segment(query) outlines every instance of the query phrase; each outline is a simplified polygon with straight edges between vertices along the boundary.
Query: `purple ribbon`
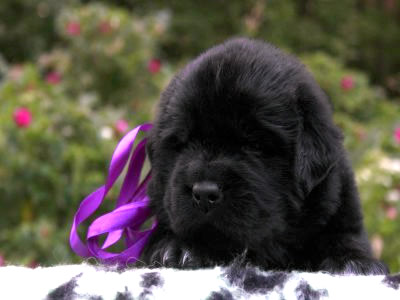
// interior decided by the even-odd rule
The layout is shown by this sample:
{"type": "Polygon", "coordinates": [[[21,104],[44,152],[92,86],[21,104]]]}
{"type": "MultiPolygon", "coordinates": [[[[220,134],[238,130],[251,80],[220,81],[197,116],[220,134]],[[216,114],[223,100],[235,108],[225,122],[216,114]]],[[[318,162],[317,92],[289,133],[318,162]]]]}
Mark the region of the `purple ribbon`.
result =
{"type": "Polygon", "coordinates": [[[153,126],[150,124],[141,124],[126,134],[118,144],[113,154],[106,183],[86,197],[81,203],[74,217],[70,235],[70,245],[74,252],[83,257],[94,257],[105,263],[112,263],[125,264],[138,260],[143,249],[150,235],[155,229],[158,223],[154,221],[150,229],[141,231],[142,225],[151,218],[152,214],[149,208],[149,199],[146,193],[146,186],[151,177],[149,172],[143,181],[139,184],[140,176],[146,155],[145,150],[146,138],[139,142],[134,150],[129,162],[129,166],[122,185],[117,201],[116,208],[112,211],[99,217],[93,221],[88,230],[87,235],[87,244],[84,244],[78,235],[77,230],[80,224],[93,214],[98,208],[118,178],[128,162],[133,147],[139,131],[148,131],[153,126]],[[125,238],[126,249],[119,253],[113,253],[104,250],[119,241],[123,235],[125,238]],[[108,234],[102,246],[99,245],[99,236],[103,234],[108,234]]]}

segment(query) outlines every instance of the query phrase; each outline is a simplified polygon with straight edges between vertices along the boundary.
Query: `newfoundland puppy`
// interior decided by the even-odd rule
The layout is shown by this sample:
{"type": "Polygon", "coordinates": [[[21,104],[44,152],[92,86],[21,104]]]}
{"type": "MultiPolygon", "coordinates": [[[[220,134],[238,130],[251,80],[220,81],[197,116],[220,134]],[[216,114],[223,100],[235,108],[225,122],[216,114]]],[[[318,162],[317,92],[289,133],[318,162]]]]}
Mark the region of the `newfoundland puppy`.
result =
{"type": "Polygon", "coordinates": [[[333,124],[331,108],[327,97],[304,66],[293,57],[283,53],[272,45],[259,41],[240,38],[230,40],[207,51],[191,62],[176,75],[162,94],[154,126],[149,134],[147,151],[152,165],[152,178],[148,188],[151,207],[158,221],[158,227],[151,237],[143,253],[143,260],[150,266],[163,266],[181,268],[196,268],[228,264],[238,256],[247,263],[266,269],[347,272],[362,274],[385,274],[387,267],[373,257],[364,227],[359,198],[352,169],[343,146],[341,131],[333,124]]]}

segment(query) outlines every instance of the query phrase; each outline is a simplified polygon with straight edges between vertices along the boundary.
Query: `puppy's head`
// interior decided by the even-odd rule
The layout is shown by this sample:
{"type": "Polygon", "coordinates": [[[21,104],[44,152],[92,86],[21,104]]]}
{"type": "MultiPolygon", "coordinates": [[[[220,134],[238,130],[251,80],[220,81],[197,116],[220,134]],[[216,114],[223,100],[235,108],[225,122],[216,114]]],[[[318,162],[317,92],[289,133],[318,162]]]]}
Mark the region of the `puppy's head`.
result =
{"type": "Polygon", "coordinates": [[[261,42],[244,39],[235,39],[209,50],[187,65],[171,82],[162,95],[154,128],[150,132],[147,150],[152,164],[153,172],[148,191],[152,206],[160,222],[168,226],[183,239],[191,240],[213,239],[215,247],[224,246],[227,241],[248,247],[284,232],[301,208],[303,201],[316,185],[327,176],[340,155],[341,147],[341,135],[332,122],[329,104],[324,94],[299,62],[270,45],[261,42]]]}

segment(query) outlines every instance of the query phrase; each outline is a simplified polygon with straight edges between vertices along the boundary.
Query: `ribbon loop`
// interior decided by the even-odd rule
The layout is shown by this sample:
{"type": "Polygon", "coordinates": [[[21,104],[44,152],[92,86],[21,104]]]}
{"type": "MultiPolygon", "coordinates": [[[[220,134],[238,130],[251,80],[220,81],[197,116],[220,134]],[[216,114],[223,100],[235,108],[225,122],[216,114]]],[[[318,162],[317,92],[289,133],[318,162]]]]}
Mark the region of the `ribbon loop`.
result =
{"type": "Polygon", "coordinates": [[[121,139],[113,153],[109,168],[109,172],[105,184],[86,197],[81,203],[74,217],[70,234],[70,245],[74,252],[83,257],[95,257],[106,263],[124,263],[137,261],[149,237],[156,227],[157,222],[153,222],[152,228],[144,231],[140,231],[141,226],[152,216],[149,207],[149,201],[146,191],[147,184],[151,177],[150,172],[146,175],[144,180],[139,185],[139,181],[145,158],[145,150],[146,138],[139,142],[133,152],[129,164],[117,201],[116,208],[112,211],[99,217],[93,221],[88,230],[87,237],[87,245],[82,241],[77,232],[78,227],[98,209],[107,194],[121,174],[128,161],[137,136],[140,131],[148,131],[153,126],[150,124],[143,124],[138,126],[129,132],[121,139]],[[111,253],[104,250],[117,242],[125,234],[126,248],[120,253],[111,253]],[[98,237],[103,234],[108,234],[108,235],[101,249],[98,243],[98,237]]]}

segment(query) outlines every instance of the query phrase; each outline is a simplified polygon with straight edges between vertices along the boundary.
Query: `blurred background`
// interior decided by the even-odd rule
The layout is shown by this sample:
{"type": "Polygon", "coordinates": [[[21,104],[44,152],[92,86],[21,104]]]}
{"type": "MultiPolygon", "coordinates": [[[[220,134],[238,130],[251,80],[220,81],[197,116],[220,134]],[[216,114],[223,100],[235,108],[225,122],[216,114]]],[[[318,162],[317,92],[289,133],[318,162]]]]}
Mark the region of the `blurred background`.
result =
{"type": "MultiPolygon", "coordinates": [[[[68,239],[72,218],[81,200],[97,187],[103,184],[113,149],[126,130],[152,119],[155,102],[173,74],[189,60],[209,47],[230,37],[239,35],[264,39],[298,56],[311,71],[332,100],[335,110],[335,120],[345,133],[345,145],[351,156],[360,190],[366,223],[375,255],[385,261],[394,272],[400,270],[400,1],[396,0],[202,0],[171,1],[153,0],[66,1],[48,0],[2,0],[0,7],[0,264],[47,265],[82,261],[70,250],[68,239]]],[[[116,191],[104,204],[104,210],[113,207],[116,191]]]]}

